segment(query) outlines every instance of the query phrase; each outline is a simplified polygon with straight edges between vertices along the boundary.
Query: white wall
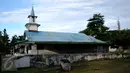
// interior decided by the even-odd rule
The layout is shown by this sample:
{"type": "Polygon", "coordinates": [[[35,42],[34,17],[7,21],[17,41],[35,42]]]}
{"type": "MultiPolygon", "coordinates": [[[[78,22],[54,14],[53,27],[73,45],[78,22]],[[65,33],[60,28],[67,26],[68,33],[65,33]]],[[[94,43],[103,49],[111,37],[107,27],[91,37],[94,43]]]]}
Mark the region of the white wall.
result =
{"type": "Polygon", "coordinates": [[[28,54],[37,54],[37,44],[36,46],[35,44],[31,46],[31,50],[28,50],[28,54]]]}
{"type": "Polygon", "coordinates": [[[46,50],[30,50],[29,49],[28,54],[41,54],[39,55],[44,54],[57,54],[57,53],[52,51],[46,50]]]}
{"type": "Polygon", "coordinates": [[[30,67],[30,57],[29,56],[25,56],[19,59],[15,60],[15,64],[16,68],[29,67],[30,67]]]}
{"type": "Polygon", "coordinates": [[[109,47],[109,52],[113,52],[117,51],[117,48],[113,48],[109,47]]]}
{"type": "Polygon", "coordinates": [[[31,16],[29,19],[29,23],[32,23],[33,22],[33,18],[31,16]]]}
{"type": "Polygon", "coordinates": [[[33,30],[37,31],[38,29],[37,25],[30,25],[32,26],[28,27],[28,30],[33,30]]]}
{"type": "Polygon", "coordinates": [[[32,17],[31,16],[29,19],[29,23],[31,23],[36,22],[36,18],[34,18],[34,22],[32,17]]]}

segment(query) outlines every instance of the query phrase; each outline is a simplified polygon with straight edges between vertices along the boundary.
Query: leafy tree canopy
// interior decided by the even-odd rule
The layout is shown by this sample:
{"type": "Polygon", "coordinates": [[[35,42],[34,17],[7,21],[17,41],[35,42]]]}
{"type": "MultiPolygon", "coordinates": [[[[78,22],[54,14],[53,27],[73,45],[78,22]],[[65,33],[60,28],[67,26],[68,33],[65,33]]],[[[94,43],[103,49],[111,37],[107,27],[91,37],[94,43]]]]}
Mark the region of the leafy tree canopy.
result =
{"type": "Polygon", "coordinates": [[[25,40],[24,39],[24,36],[20,36],[14,35],[11,40],[10,42],[6,29],[2,30],[4,31],[0,31],[0,53],[4,54],[9,53],[10,53],[10,50],[14,48],[16,42],[21,41],[25,40]]]}
{"type": "Polygon", "coordinates": [[[97,37],[98,35],[103,34],[109,29],[108,27],[104,26],[104,16],[99,13],[100,14],[94,14],[93,17],[88,20],[87,28],[84,30],[79,32],[84,33],[85,33],[85,34],[97,37]]]}
{"type": "Polygon", "coordinates": [[[6,29],[2,30],[4,31],[0,31],[0,53],[4,53],[4,54],[9,52],[9,48],[10,50],[9,45],[9,39],[8,35],[6,31],[6,29]]]}
{"type": "Polygon", "coordinates": [[[104,41],[105,41],[113,45],[116,45],[121,46],[130,45],[129,43],[130,39],[130,30],[129,29],[121,30],[108,30],[109,28],[105,26],[104,25],[105,20],[104,22],[104,16],[99,13],[100,14],[94,14],[93,17],[88,20],[87,28],[85,30],[81,31],[80,32],[80,33],[84,33],[88,35],[93,36],[98,39],[104,41]]]}
{"type": "Polygon", "coordinates": [[[10,43],[10,44],[13,48],[14,46],[17,42],[25,40],[24,37],[25,36],[19,36],[16,35],[12,36],[12,39],[10,43]]]}
{"type": "Polygon", "coordinates": [[[126,45],[130,45],[129,40],[130,42],[130,30],[126,29],[128,30],[115,30],[107,31],[107,34],[103,36],[99,35],[101,36],[97,36],[101,38],[100,39],[108,42],[116,45],[122,45],[120,46],[126,45]]]}

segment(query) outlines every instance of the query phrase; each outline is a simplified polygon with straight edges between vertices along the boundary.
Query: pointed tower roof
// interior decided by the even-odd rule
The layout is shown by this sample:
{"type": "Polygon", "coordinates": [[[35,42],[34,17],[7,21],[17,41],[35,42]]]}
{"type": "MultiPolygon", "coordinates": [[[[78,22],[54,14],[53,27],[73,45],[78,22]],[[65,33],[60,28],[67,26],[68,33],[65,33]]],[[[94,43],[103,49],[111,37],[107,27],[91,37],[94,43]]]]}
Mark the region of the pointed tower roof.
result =
{"type": "Polygon", "coordinates": [[[40,24],[37,24],[36,21],[37,16],[35,16],[33,5],[31,11],[31,12],[29,16],[28,15],[29,21],[30,22],[25,24],[27,25],[25,25],[28,30],[31,31],[38,31],[38,26],[39,28],[40,24]]]}
{"type": "Polygon", "coordinates": [[[37,16],[35,16],[34,7],[32,5],[32,9],[30,15],[29,14],[28,18],[31,17],[36,17],[37,19],[37,16]]]}
{"type": "Polygon", "coordinates": [[[34,9],[32,5],[31,15],[30,13],[31,16],[35,16],[34,9]]]}

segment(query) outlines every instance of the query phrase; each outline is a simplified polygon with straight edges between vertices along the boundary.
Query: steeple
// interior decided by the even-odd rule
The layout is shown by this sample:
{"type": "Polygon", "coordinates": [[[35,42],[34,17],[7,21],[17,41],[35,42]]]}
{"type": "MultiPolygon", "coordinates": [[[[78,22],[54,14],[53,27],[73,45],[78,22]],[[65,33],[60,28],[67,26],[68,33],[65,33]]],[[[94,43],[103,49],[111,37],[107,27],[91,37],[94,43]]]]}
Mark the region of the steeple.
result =
{"type": "Polygon", "coordinates": [[[29,20],[29,22],[33,23],[34,22],[36,21],[37,16],[35,16],[35,14],[33,6],[32,5],[32,9],[30,15],[28,16],[29,20]]]}
{"type": "Polygon", "coordinates": [[[35,16],[34,9],[32,5],[31,15],[30,13],[31,16],[35,16]]]}
{"type": "Polygon", "coordinates": [[[35,16],[35,14],[33,6],[32,7],[31,12],[29,16],[28,15],[29,21],[30,22],[25,25],[28,30],[31,31],[38,31],[38,26],[39,28],[40,24],[37,24],[36,21],[37,16],[35,16]]]}

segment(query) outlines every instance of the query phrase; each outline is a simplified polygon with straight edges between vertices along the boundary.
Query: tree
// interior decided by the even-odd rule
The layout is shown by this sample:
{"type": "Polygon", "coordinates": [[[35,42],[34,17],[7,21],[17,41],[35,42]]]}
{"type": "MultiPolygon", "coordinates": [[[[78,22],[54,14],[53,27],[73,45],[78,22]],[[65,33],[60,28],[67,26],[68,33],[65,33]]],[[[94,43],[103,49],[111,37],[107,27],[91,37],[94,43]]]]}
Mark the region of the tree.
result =
{"type": "Polygon", "coordinates": [[[13,37],[12,35],[12,39],[10,43],[13,47],[17,42],[24,41],[25,40],[24,36],[20,36],[14,35],[13,37]]]}
{"type": "Polygon", "coordinates": [[[100,14],[94,14],[92,19],[91,17],[88,21],[88,24],[86,29],[82,31],[79,32],[84,33],[86,34],[89,35],[96,37],[98,37],[100,35],[106,34],[105,33],[109,28],[105,26],[104,25],[104,16],[99,13],[100,14]]]}
{"type": "MultiPolygon", "coordinates": [[[[119,30],[121,31],[115,30],[117,31],[111,31],[112,35],[113,34],[113,38],[112,39],[114,44],[123,46],[124,45],[130,45],[129,43],[130,39],[130,30],[119,30]],[[115,33],[113,33],[113,32],[114,32],[115,33]]],[[[109,30],[109,32],[110,32],[110,31],[109,30]]]]}
{"type": "Polygon", "coordinates": [[[123,49],[127,49],[130,48],[129,44],[130,38],[130,29],[120,30],[110,30],[108,31],[109,28],[105,26],[104,25],[105,20],[104,22],[104,16],[100,14],[94,14],[93,17],[88,20],[88,24],[86,29],[82,31],[79,32],[84,33],[88,35],[93,36],[98,39],[106,42],[110,44],[112,45],[110,46],[123,47],[123,49]]]}
{"type": "Polygon", "coordinates": [[[4,54],[9,53],[10,53],[11,49],[13,49],[15,45],[18,41],[23,41],[24,40],[24,36],[19,36],[15,35],[13,36],[11,42],[9,39],[6,29],[2,30],[4,31],[0,31],[0,53],[4,54]]]}
{"type": "Polygon", "coordinates": [[[19,42],[21,42],[25,40],[24,37],[25,36],[19,36],[15,35],[13,36],[12,37],[12,38],[10,42],[10,47],[13,52],[15,48],[15,45],[19,42]]]}
{"type": "Polygon", "coordinates": [[[2,31],[0,31],[0,52],[4,54],[9,52],[9,48],[10,50],[9,45],[9,39],[8,35],[6,31],[6,29],[4,29],[2,33],[2,31]]]}

